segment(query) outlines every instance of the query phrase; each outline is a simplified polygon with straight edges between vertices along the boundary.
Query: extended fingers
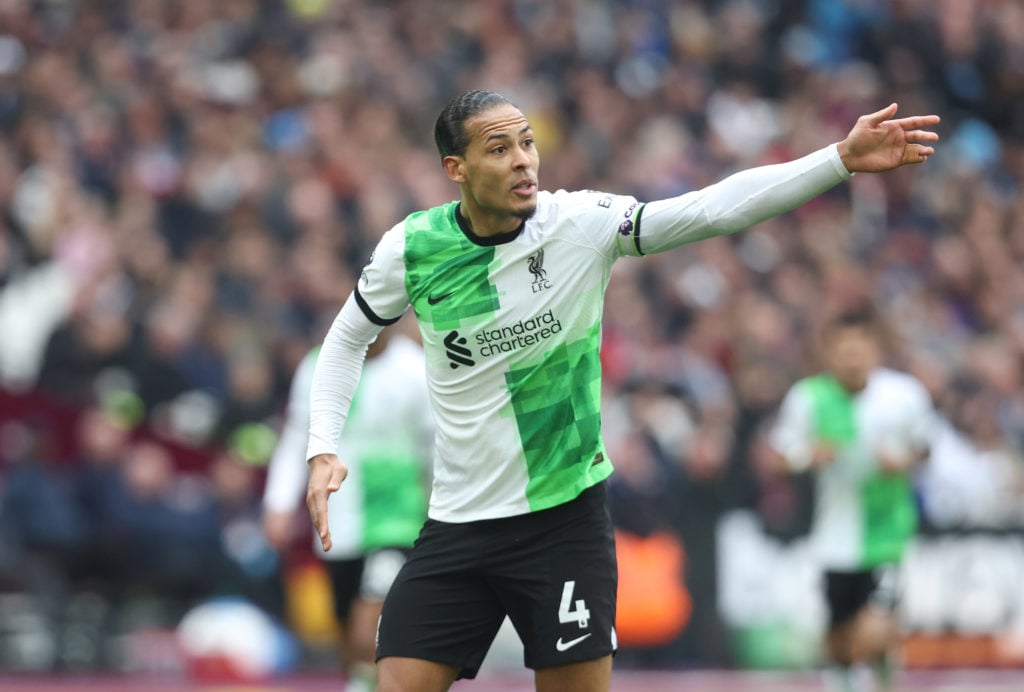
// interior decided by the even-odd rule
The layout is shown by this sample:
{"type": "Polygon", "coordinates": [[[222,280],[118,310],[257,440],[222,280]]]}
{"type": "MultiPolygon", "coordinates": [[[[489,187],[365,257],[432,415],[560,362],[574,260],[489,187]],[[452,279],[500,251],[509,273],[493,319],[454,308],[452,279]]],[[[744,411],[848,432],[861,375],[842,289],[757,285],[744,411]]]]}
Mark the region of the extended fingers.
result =
{"type": "Polygon", "coordinates": [[[940,123],[941,119],[939,115],[929,114],[931,115],[914,116],[910,116],[893,121],[897,123],[904,129],[927,127],[933,126],[940,123]]]}
{"type": "Polygon", "coordinates": [[[905,132],[905,140],[912,142],[935,142],[939,140],[939,136],[938,133],[924,130],[910,130],[905,132]]]}
{"type": "Polygon", "coordinates": [[[898,107],[895,102],[888,106],[874,113],[864,116],[869,124],[873,126],[876,126],[889,119],[896,113],[898,107]]]}
{"type": "Polygon", "coordinates": [[[316,489],[307,493],[306,501],[312,522],[320,533],[321,527],[326,528],[327,521],[326,514],[328,492],[325,488],[324,490],[316,489]]]}
{"type": "Polygon", "coordinates": [[[908,144],[904,150],[903,159],[902,163],[909,164],[923,163],[935,151],[932,147],[919,144],[908,144]]]}
{"type": "Polygon", "coordinates": [[[331,541],[327,515],[327,492],[318,492],[307,495],[307,503],[314,528],[315,528],[325,551],[331,547],[331,541]]]}

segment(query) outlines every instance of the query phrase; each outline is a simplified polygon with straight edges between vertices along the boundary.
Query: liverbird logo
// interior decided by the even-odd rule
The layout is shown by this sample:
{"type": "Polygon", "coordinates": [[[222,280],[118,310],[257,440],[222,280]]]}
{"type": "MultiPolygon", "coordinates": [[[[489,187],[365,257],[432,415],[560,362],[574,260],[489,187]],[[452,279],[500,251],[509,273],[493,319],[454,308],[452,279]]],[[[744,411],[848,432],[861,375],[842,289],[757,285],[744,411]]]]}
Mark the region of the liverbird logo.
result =
{"type": "Polygon", "coordinates": [[[528,267],[529,271],[534,277],[531,287],[533,293],[538,293],[552,286],[547,279],[547,271],[543,268],[544,256],[544,249],[539,249],[536,253],[528,258],[528,267]]]}

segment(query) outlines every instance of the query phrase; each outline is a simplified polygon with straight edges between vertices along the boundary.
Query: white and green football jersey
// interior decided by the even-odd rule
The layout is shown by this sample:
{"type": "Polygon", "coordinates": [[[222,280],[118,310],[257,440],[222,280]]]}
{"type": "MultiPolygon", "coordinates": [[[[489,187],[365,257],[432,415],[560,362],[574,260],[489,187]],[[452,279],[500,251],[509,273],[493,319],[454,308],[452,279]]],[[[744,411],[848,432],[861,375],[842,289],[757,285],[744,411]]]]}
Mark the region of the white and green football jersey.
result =
{"type": "Polygon", "coordinates": [[[604,291],[615,259],[635,248],[632,228],[624,235],[617,229],[640,209],[635,199],[590,192],[539,194],[537,213],[516,232],[494,238],[479,238],[460,225],[457,202],[414,214],[386,234],[361,277],[355,294],[366,315],[382,322],[400,315],[411,302],[419,323],[438,428],[431,516],[448,521],[502,517],[539,510],[566,502],[612,473],[600,434],[600,330],[604,291]]]}
{"type": "Polygon", "coordinates": [[[928,449],[935,430],[936,418],[928,391],[915,377],[881,367],[872,372],[863,391],[851,396],[832,376],[822,375],[802,379],[787,392],[771,435],[771,443],[795,471],[807,468],[816,442],[823,441],[835,447],[836,459],[817,471],[812,543],[824,567],[837,570],[858,570],[898,561],[917,529],[917,513],[910,470],[905,473],[882,472],[877,459],[882,451],[898,459],[928,449]]]}
{"type": "Polygon", "coordinates": [[[411,304],[421,329],[430,394],[437,427],[433,486],[428,516],[441,521],[458,522],[512,516],[562,504],[613,472],[601,438],[599,353],[603,298],[614,261],[625,255],[640,255],[739,230],[799,204],[848,177],[834,145],[796,161],[742,172],[713,186],[672,199],[642,204],[632,197],[591,191],[539,193],[536,213],[515,232],[495,237],[480,237],[464,226],[456,202],[412,214],[384,235],[327,337],[315,377],[308,457],[333,450],[329,443],[343,417],[357,374],[361,351],[380,327],[397,320],[411,304]]]}

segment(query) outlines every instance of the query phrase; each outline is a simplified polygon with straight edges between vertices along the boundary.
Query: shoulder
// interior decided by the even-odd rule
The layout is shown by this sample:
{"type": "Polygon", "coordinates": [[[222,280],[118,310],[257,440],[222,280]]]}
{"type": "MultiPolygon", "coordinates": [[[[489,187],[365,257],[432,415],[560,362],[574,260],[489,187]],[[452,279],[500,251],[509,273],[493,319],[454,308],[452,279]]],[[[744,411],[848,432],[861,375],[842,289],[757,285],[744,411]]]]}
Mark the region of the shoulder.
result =
{"type": "Polygon", "coordinates": [[[879,386],[883,386],[892,391],[905,393],[907,396],[924,397],[930,398],[927,388],[919,379],[911,374],[884,367],[875,371],[871,378],[877,380],[879,386]]]}
{"type": "Polygon", "coordinates": [[[409,215],[399,224],[403,229],[404,233],[411,234],[442,230],[447,230],[455,226],[453,212],[458,203],[454,200],[428,209],[414,212],[409,215]]]}
{"type": "Polygon", "coordinates": [[[549,231],[563,229],[574,231],[590,238],[589,243],[596,247],[606,249],[610,243],[614,243],[619,234],[629,235],[633,228],[633,224],[641,205],[634,197],[593,190],[569,191],[559,190],[539,194],[536,222],[549,231]]]}
{"type": "Polygon", "coordinates": [[[615,213],[620,207],[635,203],[636,199],[632,196],[615,194],[594,190],[565,191],[561,189],[553,192],[545,191],[538,193],[538,214],[556,212],[589,213],[600,215],[610,215],[615,213]]]}
{"type": "Polygon", "coordinates": [[[822,386],[823,383],[827,381],[827,377],[823,374],[816,374],[803,377],[794,382],[790,387],[787,393],[791,396],[801,396],[810,395],[815,388],[822,386]]]}

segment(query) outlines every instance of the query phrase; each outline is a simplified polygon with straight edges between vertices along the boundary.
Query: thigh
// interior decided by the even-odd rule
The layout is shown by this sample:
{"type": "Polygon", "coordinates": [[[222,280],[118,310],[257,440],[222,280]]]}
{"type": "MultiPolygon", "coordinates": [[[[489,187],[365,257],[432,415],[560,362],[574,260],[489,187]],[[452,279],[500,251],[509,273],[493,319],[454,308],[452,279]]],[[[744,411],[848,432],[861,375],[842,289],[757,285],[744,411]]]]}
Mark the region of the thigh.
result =
{"type": "Polygon", "coordinates": [[[612,669],[612,657],[609,655],[602,658],[588,661],[537,670],[535,674],[535,685],[537,692],[607,692],[610,688],[612,669]]]}
{"type": "MultiPolygon", "coordinates": [[[[377,636],[377,660],[382,663],[389,658],[414,659],[455,668],[458,677],[470,678],[475,676],[504,618],[502,606],[482,575],[477,559],[481,550],[480,538],[470,526],[427,521],[420,536],[394,581],[384,601],[377,636]]],[[[387,667],[407,669],[412,663],[397,664],[389,660],[387,667]]]]}
{"type": "Polygon", "coordinates": [[[388,657],[378,661],[376,688],[377,692],[446,692],[458,676],[458,668],[444,664],[418,659],[395,657],[388,657]]]}
{"type": "Polygon", "coordinates": [[[529,515],[496,568],[491,570],[492,583],[524,644],[526,666],[539,670],[605,658],[614,652],[617,646],[614,628],[617,580],[614,538],[603,491],[601,487],[590,491],[578,501],[565,506],[529,515]]]}

